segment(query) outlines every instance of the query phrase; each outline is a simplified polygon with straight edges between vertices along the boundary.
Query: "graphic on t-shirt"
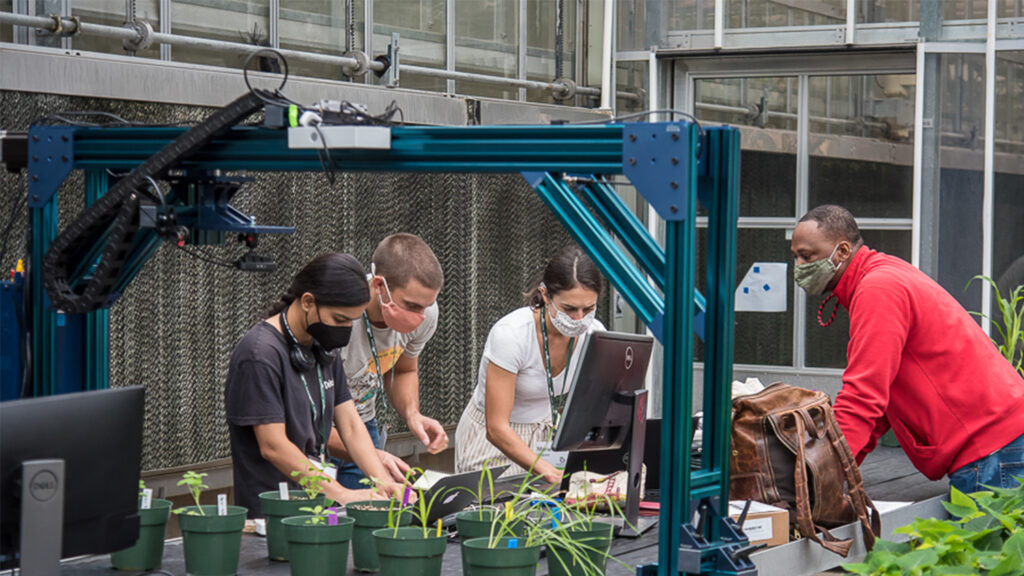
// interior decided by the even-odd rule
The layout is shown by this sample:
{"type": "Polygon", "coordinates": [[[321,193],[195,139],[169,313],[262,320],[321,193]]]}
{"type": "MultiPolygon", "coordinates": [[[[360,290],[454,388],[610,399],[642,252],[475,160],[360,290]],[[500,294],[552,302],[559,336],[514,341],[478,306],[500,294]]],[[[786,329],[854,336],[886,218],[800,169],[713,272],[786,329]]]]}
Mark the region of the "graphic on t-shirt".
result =
{"type": "Polygon", "coordinates": [[[404,347],[398,345],[379,351],[376,363],[372,355],[367,359],[367,364],[361,372],[349,381],[349,387],[357,403],[369,402],[376,397],[380,384],[377,369],[377,363],[379,362],[381,372],[386,375],[393,367],[404,351],[404,347]]]}

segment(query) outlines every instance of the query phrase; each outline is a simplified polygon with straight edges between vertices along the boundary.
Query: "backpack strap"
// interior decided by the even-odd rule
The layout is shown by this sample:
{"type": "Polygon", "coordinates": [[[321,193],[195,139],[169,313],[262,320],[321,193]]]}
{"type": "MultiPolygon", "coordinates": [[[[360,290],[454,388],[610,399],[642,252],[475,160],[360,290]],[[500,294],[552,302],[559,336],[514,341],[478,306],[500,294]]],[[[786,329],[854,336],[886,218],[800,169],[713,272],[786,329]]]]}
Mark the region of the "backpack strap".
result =
{"type": "Polygon", "coordinates": [[[866,550],[870,551],[873,547],[876,537],[880,537],[881,533],[879,512],[867,495],[859,469],[851,450],[839,428],[833,412],[826,409],[823,414],[826,418],[826,426],[829,439],[840,458],[847,481],[848,490],[853,508],[861,525],[866,550]]]}
{"type": "Polygon", "coordinates": [[[807,432],[803,418],[796,411],[789,414],[794,418],[798,440],[794,475],[795,483],[796,516],[798,528],[802,536],[819,544],[826,549],[846,558],[852,545],[852,539],[838,540],[828,530],[814,524],[811,510],[806,469],[806,460],[804,442],[807,432]],[[818,535],[819,530],[824,538],[823,541],[818,535]]]}

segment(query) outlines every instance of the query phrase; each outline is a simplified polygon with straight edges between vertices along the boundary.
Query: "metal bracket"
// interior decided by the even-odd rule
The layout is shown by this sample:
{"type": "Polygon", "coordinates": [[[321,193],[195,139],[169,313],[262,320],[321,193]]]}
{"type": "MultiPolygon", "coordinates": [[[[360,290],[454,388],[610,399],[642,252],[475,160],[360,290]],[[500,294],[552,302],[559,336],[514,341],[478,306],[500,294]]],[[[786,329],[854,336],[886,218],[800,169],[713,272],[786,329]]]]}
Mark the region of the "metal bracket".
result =
{"type": "Polygon", "coordinates": [[[355,66],[342,65],[342,72],[349,77],[360,77],[366,74],[370,69],[370,58],[365,52],[359,51],[349,51],[344,54],[345,57],[354,58],[357,62],[355,66]]]}
{"type": "Polygon", "coordinates": [[[689,144],[693,125],[686,122],[667,123],[626,123],[623,127],[623,172],[635,186],[637,190],[656,210],[665,221],[682,221],[689,217],[686,200],[689,188],[690,155],[694,153],[689,144]]]}
{"type": "Polygon", "coordinates": [[[554,84],[561,84],[560,88],[552,91],[552,97],[556,100],[562,101],[574,98],[576,94],[577,86],[575,82],[568,78],[560,78],[555,80],[554,84]]]}
{"type": "Polygon", "coordinates": [[[400,35],[397,33],[392,33],[392,38],[391,42],[388,46],[386,55],[388,66],[384,72],[381,83],[390,88],[398,87],[400,82],[400,35]]]}
{"type": "Polygon", "coordinates": [[[125,50],[131,52],[136,52],[144,50],[152,46],[154,29],[148,22],[141,20],[137,20],[133,22],[126,23],[124,27],[129,29],[136,33],[137,37],[133,39],[126,39],[122,40],[122,45],[125,50]]]}
{"type": "Polygon", "coordinates": [[[73,168],[73,145],[75,128],[67,126],[32,126],[29,130],[28,155],[28,205],[32,208],[40,208],[47,204],[73,168]]]}

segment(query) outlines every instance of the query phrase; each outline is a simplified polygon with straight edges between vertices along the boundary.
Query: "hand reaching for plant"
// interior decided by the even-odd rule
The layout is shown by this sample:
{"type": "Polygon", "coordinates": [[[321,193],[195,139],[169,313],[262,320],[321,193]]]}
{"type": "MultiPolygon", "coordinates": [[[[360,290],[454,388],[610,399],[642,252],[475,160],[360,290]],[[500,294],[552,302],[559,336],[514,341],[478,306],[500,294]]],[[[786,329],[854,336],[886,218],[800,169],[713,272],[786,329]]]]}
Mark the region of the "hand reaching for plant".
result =
{"type": "Polygon", "coordinates": [[[377,453],[386,470],[394,481],[399,482],[404,481],[406,474],[410,469],[410,466],[398,457],[378,448],[377,453]]]}
{"type": "Polygon", "coordinates": [[[443,427],[437,420],[425,416],[421,414],[417,414],[406,421],[409,429],[419,440],[423,444],[427,447],[427,451],[432,454],[436,454],[447,448],[449,439],[443,427]]]}

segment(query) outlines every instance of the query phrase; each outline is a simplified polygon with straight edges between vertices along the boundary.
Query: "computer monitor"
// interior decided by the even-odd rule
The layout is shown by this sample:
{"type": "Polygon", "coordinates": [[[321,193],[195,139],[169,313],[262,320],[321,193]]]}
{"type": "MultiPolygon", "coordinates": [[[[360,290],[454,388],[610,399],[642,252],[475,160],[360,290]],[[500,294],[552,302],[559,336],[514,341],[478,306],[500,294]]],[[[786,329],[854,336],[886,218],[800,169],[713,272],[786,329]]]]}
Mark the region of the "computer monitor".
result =
{"type": "Polygon", "coordinates": [[[627,441],[633,420],[633,393],[643,389],[654,341],[651,336],[605,331],[589,333],[581,342],[580,359],[572,376],[570,391],[553,442],[553,450],[560,451],[606,450],[620,448],[627,441]]]}
{"type": "Polygon", "coordinates": [[[11,401],[0,403],[0,568],[7,569],[20,565],[23,573],[30,574],[29,565],[39,568],[37,574],[49,573],[57,567],[60,558],[116,551],[133,545],[139,535],[138,494],[145,392],[141,386],[11,401]]]}
{"type": "Polygon", "coordinates": [[[653,347],[653,340],[650,336],[612,332],[592,332],[581,341],[580,359],[572,376],[569,395],[553,440],[553,450],[588,451],[613,450],[625,447],[625,467],[629,477],[624,512],[626,524],[619,533],[626,536],[638,536],[653,525],[654,520],[639,518],[640,484],[644,453],[647,401],[647,392],[644,388],[647,370],[653,347]]]}

